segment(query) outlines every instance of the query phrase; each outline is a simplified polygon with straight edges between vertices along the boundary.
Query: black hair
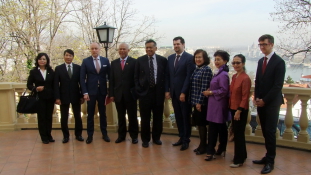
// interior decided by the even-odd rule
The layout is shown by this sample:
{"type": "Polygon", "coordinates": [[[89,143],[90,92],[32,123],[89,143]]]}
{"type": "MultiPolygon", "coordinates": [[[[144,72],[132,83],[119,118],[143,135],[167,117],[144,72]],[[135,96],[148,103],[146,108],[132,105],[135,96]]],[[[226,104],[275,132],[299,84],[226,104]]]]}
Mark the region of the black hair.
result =
{"type": "Polygon", "coordinates": [[[218,50],[214,53],[214,57],[218,56],[221,57],[224,61],[228,61],[227,62],[224,67],[223,70],[227,72],[229,72],[229,68],[227,64],[229,62],[230,58],[230,57],[229,53],[223,50],[218,50]]]}
{"type": "Polygon", "coordinates": [[[202,53],[204,62],[203,65],[209,65],[210,63],[210,58],[205,50],[201,49],[198,49],[194,52],[193,61],[195,64],[195,55],[201,53],[202,53]]]}
{"type": "Polygon", "coordinates": [[[74,56],[74,51],[70,49],[66,49],[64,52],[64,56],[66,53],[72,54],[70,55],[74,56]]]}
{"type": "Polygon", "coordinates": [[[263,35],[258,39],[258,43],[260,41],[265,41],[263,40],[268,39],[269,43],[273,43],[274,45],[274,37],[273,36],[269,34],[264,34],[266,35],[263,35]]]}
{"type": "Polygon", "coordinates": [[[35,67],[38,68],[39,67],[38,60],[43,56],[45,56],[47,61],[45,68],[48,69],[52,69],[52,67],[50,65],[50,60],[49,56],[45,53],[39,53],[35,59],[35,67]]]}
{"type": "Polygon", "coordinates": [[[185,42],[185,40],[180,36],[178,36],[174,38],[173,41],[175,41],[180,40],[183,45],[185,42]]]}
{"type": "Polygon", "coordinates": [[[145,45],[149,43],[154,43],[155,48],[157,45],[157,43],[152,39],[150,39],[146,41],[145,44],[145,45]]]}

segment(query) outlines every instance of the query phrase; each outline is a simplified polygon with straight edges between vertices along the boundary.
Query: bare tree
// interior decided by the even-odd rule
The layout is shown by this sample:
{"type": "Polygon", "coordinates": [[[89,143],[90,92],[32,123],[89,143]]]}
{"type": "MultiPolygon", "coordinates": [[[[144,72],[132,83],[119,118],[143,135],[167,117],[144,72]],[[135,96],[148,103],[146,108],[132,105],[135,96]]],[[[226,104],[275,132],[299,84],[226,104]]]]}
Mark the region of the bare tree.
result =
{"type": "Polygon", "coordinates": [[[270,14],[274,21],[279,21],[281,24],[279,33],[280,33],[287,37],[281,39],[281,44],[277,46],[284,51],[284,55],[292,59],[295,55],[300,54],[304,55],[303,61],[310,55],[311,49],[311,0],[275,0],[276,4],[275,6],[276,12],[270,14]]]}

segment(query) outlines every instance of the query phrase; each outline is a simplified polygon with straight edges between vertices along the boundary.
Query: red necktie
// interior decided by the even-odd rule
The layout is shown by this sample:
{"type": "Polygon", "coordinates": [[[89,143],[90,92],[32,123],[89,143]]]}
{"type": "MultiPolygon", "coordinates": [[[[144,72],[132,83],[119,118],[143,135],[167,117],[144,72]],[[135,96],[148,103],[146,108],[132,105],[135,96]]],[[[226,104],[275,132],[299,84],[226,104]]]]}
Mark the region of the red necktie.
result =
{"type": "Polygon", "coordinates": [[[264,60],[262,68],[262,75],[264,73],[267,65],[267,59],[269,58],[265,57],[264,56],[264,60]]]}
{"type": "Polygon", "coordinates": [[[122,71],[124,68],[124,64],[125,60],[123,59],[121,59],[121,65],[122,71]]]}

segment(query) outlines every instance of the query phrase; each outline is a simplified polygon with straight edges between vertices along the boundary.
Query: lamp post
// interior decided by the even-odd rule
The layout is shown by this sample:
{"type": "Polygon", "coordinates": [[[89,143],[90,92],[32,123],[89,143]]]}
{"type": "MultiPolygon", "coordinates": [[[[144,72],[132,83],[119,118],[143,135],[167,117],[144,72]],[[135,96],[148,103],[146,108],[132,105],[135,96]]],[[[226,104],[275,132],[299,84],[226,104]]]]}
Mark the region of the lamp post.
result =
{"type": "Polygon", "coordinates": [[[108,43],[112,43],[113,41],[114,32],[116,28],[111,26],[106,25],[106,21],[104,24],[104,25],[99,26],[93,29],[96,29],[97,35],[100,43],[104,43],[104,47],[106,52],[106,56],[107,58],[108,47],[108,43]]]}

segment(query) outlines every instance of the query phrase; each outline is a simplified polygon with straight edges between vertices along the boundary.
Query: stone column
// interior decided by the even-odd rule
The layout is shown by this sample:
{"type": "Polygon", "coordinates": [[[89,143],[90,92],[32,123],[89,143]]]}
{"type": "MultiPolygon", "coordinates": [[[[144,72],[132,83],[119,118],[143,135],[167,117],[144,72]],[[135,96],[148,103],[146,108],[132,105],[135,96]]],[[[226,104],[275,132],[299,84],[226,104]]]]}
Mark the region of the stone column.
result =
{"type": "Polygon", "coordinates": [[[165,117],[163,123],[163,127],[168,128],[172,128],[172,123],[170,119],[170,111],[169,102],[166,98],[164,104],[164,115],[165,117]]]}
{"type": "Polygon", "coordinates": [[[308,143],[309,141],[309,135],[307,131],[308,125],[310,124],[308,124],[307,107],[307,102],[310,98],[310,95],[299,95],[299,97],[301,101],[301,106],[302,108],[299,123],[301,129],[298,136],[297,141],[299,142],[303,142],[308,143]]]}
{"type": "Polygon", "coordinates": [[[292,103],[295,96],[294,94],[284,94],[285,99],[286,97],[287,102],[287,106],[285,119],[284,123],[285,121],[286,128],[283,134],[283,139],[288,140],[294,140],[294,134],[292,128],[292,126],[294,122],[292,112],[292,103]]]}
{"type": "Polygon", "coordinates": [[[0,110],[0,130],[4,131],[7,130],[15,130],[16,117],[16,110],[15,93],[11,83],[0,82],[0,97],[1,101],[0,110]]]}
{"type": "Polygon", "coordinates": [[[258,124],[255,130],[255,136],[263,136],[262,131],[261,125],[259,117],[259,116],[257,113],[256,120],[257,124],[258,124]]]}

